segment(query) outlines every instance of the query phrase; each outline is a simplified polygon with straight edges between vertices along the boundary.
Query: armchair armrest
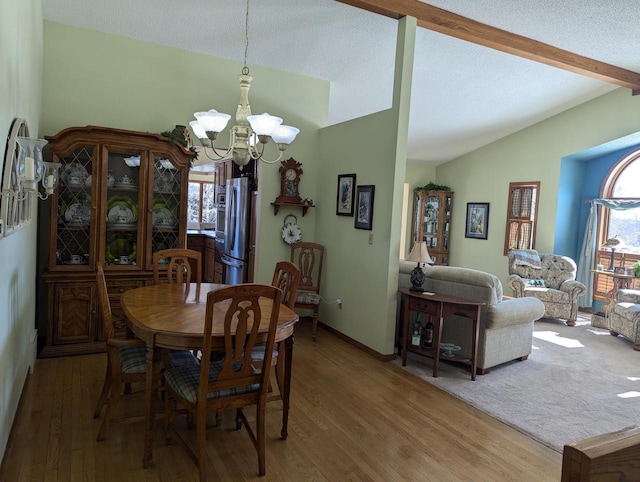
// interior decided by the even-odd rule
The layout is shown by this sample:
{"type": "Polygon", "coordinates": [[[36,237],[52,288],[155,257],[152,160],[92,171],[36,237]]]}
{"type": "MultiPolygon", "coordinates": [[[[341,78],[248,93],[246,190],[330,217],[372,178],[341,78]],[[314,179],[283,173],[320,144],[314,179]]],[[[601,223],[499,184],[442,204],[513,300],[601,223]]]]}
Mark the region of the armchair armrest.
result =
{"type": "Polygon", "coordinates": [[[532,322],[542,317],[545,312],[544,304],[536,298],[532,297],[523,297],[504,301],[489,306],[487,312],[487,328],[497,328],[532,322]]]}
{"type": "Polygon", "coordinates": [[[523,280],[519,275],[515,274],[511,274],[508,279],[508,286],[513,290],[515,298],[520,298],[524,296],[525,284],[523,280]]]}
{"type": "Polygon", "coordinates": [[[587,290],[584,284],[578,281],[574,280],[566,280],[560,285],[559,290],[567,293],[574,299],[583,294],[587,290]]]}
{"type": "Polygon", "coordinates": [[[637,304],[640,304],[640,290],[626,289],[620,289],[617,293],[617,302],[625,302],[637,304]]]}

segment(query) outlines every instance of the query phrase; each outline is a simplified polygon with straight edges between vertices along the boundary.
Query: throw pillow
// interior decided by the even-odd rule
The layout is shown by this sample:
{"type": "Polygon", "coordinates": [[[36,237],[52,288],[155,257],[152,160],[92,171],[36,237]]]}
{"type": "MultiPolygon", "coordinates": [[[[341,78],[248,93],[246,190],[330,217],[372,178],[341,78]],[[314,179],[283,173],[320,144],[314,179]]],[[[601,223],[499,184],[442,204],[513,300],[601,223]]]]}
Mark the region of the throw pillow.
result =
{"type": "Polygon", "coordinates": [[[523,282],[524,282],[526,287],[546,288],[545,284],[544,280],[540,279],[529,279],[523,278],[523,282]]]}
{"type": "Polygon", "coordinates": [[[540,257],[536,250],[513,250],[513,266],[514,270],[518,266],[528,266],[535,269],[541,269],[542,265],[540,257]]]}

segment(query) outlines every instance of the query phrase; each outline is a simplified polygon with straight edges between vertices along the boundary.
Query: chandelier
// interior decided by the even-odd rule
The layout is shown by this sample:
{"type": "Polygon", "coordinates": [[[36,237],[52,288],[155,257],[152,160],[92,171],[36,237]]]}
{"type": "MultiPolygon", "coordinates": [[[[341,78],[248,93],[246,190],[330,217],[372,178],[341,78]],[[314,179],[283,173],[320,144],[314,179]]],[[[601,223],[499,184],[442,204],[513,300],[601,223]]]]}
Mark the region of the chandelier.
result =
{"type": "Polygon", "coordinates": [[[245,40],[244,63],[242,72],[239,76],[240,90],[240,101],[236,113],[236,120],[237,124],[231,127],[230,144],[226,150],[221,150],[215,146],[214,142],[220,132],[224,130],[231,116],[213,109],[194,113],[196,120],[189,123],[190,128],[199,140],[203,147],[209,147],[213,152],[213,157],[204,149],[206,156],[213,160],[218,161],[231,157],[234,163],[242,168],[252,159],[272,163],[278,162],[287,148],[293,141],[300,131],[295,127],[282,125],[283,119],[266,113],[259,115],[252,115],[248,97],[251,82],[254,78],[249,75],[247,64],[249,18],[249,0],[247,0],[245,23],[245,40]],[[273,160],[266,160],[263,156],[264,148],[272,139],[280,151],[278,158],[273,160]]]}

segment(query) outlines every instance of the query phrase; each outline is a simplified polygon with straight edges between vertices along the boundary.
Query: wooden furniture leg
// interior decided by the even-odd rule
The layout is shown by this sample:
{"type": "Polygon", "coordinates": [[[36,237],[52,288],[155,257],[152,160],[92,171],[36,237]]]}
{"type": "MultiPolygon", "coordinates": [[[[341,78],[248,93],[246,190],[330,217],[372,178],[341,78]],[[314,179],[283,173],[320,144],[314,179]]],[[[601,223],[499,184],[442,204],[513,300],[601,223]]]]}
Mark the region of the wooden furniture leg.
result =
{"type": "Polygon", "coordinates": [[[286,440],[288,433],[288,419],[290,404],[290,390],[292,366],[292,355],[294,340],[294,334],[293,334],[284,340],[285,349],[284,372],[284,378],[282,388],[283,416],[281,434],[281,439],[286,440]]]}
{"type": "Polygon", "coordinates": [[[157,393],[160,383],[162,353],[162,349],[156,349],[152,344],[147,346],[147,365],[146,374],[144,428],[143,443],[144,445],[142,463],[144,468],[150,468],[154,466],[153,459],[152,449],[153,443],[153,430],[155,419],[155,409],[157,393]]]}

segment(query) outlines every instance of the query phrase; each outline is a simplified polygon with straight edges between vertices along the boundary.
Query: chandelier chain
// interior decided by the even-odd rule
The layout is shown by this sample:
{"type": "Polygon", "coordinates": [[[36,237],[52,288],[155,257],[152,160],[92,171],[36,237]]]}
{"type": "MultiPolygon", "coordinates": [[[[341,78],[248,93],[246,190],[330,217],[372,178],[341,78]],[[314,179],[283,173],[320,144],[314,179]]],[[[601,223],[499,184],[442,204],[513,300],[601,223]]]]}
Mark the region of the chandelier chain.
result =
{"type": "Polygon", "coordinates": [[[249,69],[247,66],[248,53],[249,37],[249,0],[247,0],[246,4],[245,27],[245,42],[244,61],[244,65],[242,71],[244,75],[249,75],[249,69]]]}

